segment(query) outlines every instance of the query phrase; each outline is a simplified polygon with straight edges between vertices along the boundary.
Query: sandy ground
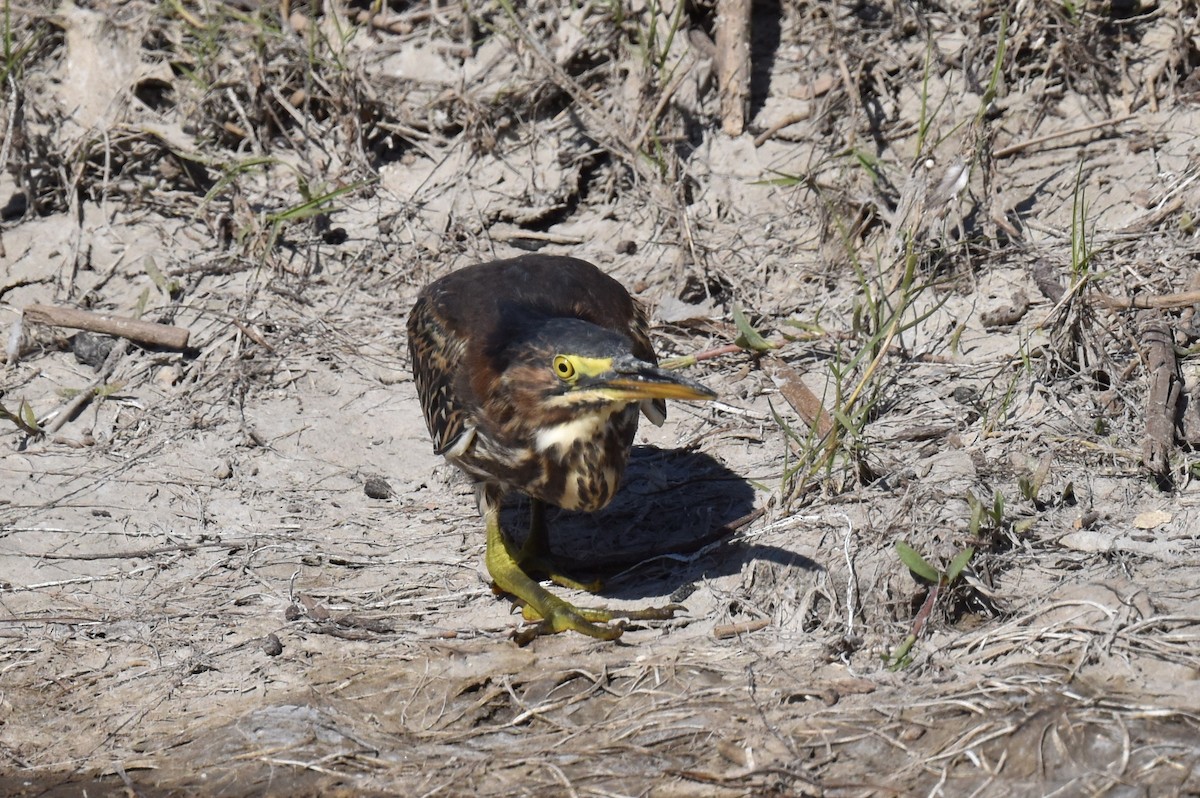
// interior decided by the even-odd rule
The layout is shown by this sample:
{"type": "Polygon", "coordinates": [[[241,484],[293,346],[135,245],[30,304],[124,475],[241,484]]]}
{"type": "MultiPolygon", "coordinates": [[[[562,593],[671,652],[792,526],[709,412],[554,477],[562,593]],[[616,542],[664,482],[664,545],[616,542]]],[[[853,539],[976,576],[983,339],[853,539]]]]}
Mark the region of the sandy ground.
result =
{"type": "MultiPolygon", "coordinates": [[[[1200,564],[1190,350],[1197,255],[1199,90],[1189,78],[1200,57],[1196,3],[1042,5],[754,4],[753,90],[747,133],[725,136],[713,79],[713,2],[404,4],[301,4],[93,1],[44,9],[6,3],[0,307],[10,361],[0,376],[0,405],[47,430],[37,436],[0,419],[0,793],[7,795],[1159,795],[1200,794],[1200,564]],[[697,354],[735,341],[734,307],[777,348],[705,359],[688,372],[721,393],[711,405],[673,405],[665,428],[643,426],[621,497],[603,513],[553,517],[553,547],[567,565],[605,577],[601,601],[618,607],[684,603],[676,621],[631,625],[617,644],[566,634],[515,644],[520,615],[490,589],[472,488],[432,454],[408,368],[403,323],[419,286],[462,265],[532,251],[577,255],[602,266],[651,307],[662,356],[697,354]],[[118,345],[19,319],[36,302],[168,322],[191,331],[186,352],[118,345]],[[899,540],[941,569],[968,546],[976,551],[962,575],[935,593],[900,561],[899,540]],[[837,423],[826,444],[810,435],[801,386],[809,388],[837,423]],[[1157,308],[1115,310],[1113,297],[1136,297],[1157,308]],[[1156,361],[1156,328],[1179,363],[1156,361]],[[903,663],[892,658],[911,632],[917,638],[903,663]],[[95,394],[65,419],[77,391],[95,394]],[[1164,404],[1154,386],[1183,388],[1164,404]]],[[[526,508],[514,501],[504,522],[519,529],[526,508]]]]}

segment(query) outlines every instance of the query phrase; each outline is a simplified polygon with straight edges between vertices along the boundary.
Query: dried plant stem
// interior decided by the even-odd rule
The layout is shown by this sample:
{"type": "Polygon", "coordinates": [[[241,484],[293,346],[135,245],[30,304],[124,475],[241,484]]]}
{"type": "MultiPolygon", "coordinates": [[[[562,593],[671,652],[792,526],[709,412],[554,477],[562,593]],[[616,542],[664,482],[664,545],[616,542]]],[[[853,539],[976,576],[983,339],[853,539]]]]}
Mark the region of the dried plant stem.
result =
{"type": "Polygon", "coordinates": [[[770,626],[770,620],[765,618],[744,622],[717,626],[713,628],[713,636],[718,639],[726,639],[761,630],[770,626]]]}
{"type": "Polygon", "coordinates": [[[781,394],[797,413],[806,425],[815,430],[820,439],[824,439],[833,432],[833,423],[820,398],[804,384],[799,374],[789,365],[781,359],[768,355],[766,360],[771,364],[774,378],[779,381],[778,388],[781,394]]]}
{"type": "Polygon", "coordinates": [[[53,434],[79,413],[104,385],[115,370],[118,363],[128,351],[129,345],[129,340],[122,340],[113,347],[92,385],[75,396],[43,427],[46,434],[53,434]]]}
{"type": "Polygon", "coordinates": [[[72,328],[122,337],[144,345],[175,349],[185,349],[191,332],[185,328],[75,309],[35,304],[24,309],[24,320],[39,324],[72,328]]]}
{"type": "Polygon", "coordinates": [[[1145,436],[1142,449],[1142,461],[1146,468],[1158,478],[1167,478],[1170,468],[1170,456],[1175,447],[1175,430],[1180,387],[1171,331],[1165,319],[1157,312],[1147,312],[1142,325],[1142,339],[1148,371],[1149,388],[1146,400],[1145,436]]]}
{"type": "Polygon", "coordinates": [[[1118,310],[1141,309],[1164,309],[1186,307],[1200,302],[1200,289],[1172,294],[1132,296],[1111,296],[1095,292],[1089,295],[1095,302],[1111,309],[1118,310]]]}
{"type": "Polygon", "coordinates": [[[1001,148],[993,152],[993,158],[1003,158],[1017,153],[1029,148],[1054,140],[1125,122],[1138,116],[1131,113],[1068,129],[1051,133],[1001,148]]]}
{"type": "Polygon", "coordinates": [[[744,131],[750,90],[750,30],[751,0],[719,0],[716,39],[719,90],[723,131],[730,136],[739,136],[744,131]]]}

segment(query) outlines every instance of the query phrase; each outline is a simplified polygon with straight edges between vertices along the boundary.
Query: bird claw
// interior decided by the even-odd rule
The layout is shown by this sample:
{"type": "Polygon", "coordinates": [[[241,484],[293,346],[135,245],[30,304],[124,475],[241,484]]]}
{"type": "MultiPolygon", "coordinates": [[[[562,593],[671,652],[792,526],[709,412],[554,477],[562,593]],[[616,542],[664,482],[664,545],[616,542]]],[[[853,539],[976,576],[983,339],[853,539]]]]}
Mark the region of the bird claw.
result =
{"type": "Polygon", "coordinates": [[[563,601],[560,607],[556,601],[544,617],[533,607],[527,603],[522,604],[522,616],[530,624],[514,632],[513,638],[520,645],[526,645],[536,637],[568,631],[574,631],[598,639],[611,641],[620,638],[625,629],[627,621],[659,621],[673,619],[676,613],[685,610],[685,606],[678,604],[629,610],[577,607],[563,601]]]}

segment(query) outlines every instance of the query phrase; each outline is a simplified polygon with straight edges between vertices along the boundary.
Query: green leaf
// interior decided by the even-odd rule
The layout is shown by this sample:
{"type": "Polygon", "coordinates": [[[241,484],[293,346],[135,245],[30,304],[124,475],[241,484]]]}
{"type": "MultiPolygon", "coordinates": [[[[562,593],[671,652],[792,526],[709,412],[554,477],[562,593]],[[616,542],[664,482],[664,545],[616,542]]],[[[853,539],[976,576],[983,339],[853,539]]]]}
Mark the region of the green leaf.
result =
{"type": "Polygon", "coordinates": [[[94,395],[98,398],[106,398],[115,394],[124,388],[127,383],[123,380],[105,384],[94,389],[94,395]]]}
{"type": "Polygon", "coordinates": [[[946,583],[951,584],[956,580],[973,556],[975,552],[974,547],[968,547],[957,555],[952,561],[945,572],[946,583]]]}
{"type": "Polygon", "coordinates": [[[660,361],[658,365],[660,368],[668,370],[678,370],[692,367],[698,364],[699,362],[695,355],[683,355],[660,361]]]}
{"type": "Polygon", "coordinates": [[[824,330],[822,326],[816,322],[807,322],[796,319],[784,319],[781,324],[795,328],[814,335],[824,335],[824,330]]]}
{"type": "Polygon", "coordinates": [[[972,537],[979,537],[984,514],[984,509],[976,496],[969,490],[966,497],[970,512],[970,517],[968,529],[972,537]]]}
{"type": "Polygon", "coordinates": [[[915,575],[929,582],[937,583],[940,578],[939,572],[931,565],[914,549],[903,541],[896,541],[895,547],[902,563],[915,575]]]}
{"type": "MultiPolygon", "coordinates": [[[[806,443],[806,436],[800,435],[783,417],[778,414],[769,398],[767,402],[771,414],[774,420],[787,437],[796,443],[802,445],[806,443]]],[[[788,450],[785,447],[785,454],[788,450]]]]}
{"type": "Polygon", "coordinates": [[[1037,520],[1036,516],[1015,521],[1012,526],[1013,532],[1020,536],[1026,534],[1035,524],[1037,520]]]}
{"type": "Polygon", "coordinates": [[[233,184],[240,175],[258,167],[273,165],[280,162],[276,158],[267,156],[254,156],[233,164],[226,165],[222,169],[222,174],[205,196],[201,202],[201,208],[206,206],[227,187],[233,184]]]}
{"type": "Polygon", "coordinates": [[[162,294],[169,297],[171,293],[168,282],[156,263],[152,256],[147,256],[143,261],[143,269],[162,294]]]}
{"type": "Polygon", "coordinates": [[[998,490],[995,491],[993,504],[992,517],[993,522],[998,529],[1002,525],[1005,502],[1002,493],[998,490]]]}
{"type": "Polygon", "coordinates": [[[34,430],[40,433],[41,429],[37,422],[36,415],[33,410],[31,404],[22,399],[19,409],[25,425],[29,429],[34,430]]]}
{"type": "Polygon", "coordinates": [[[26,401],[22,400],[16,415],[0,404],[0,419],[11,421],[20,429],[27,434],[33,436],[40,436],[43,432],[37,424],[35,415],[31,407],[26,401]]]}
{"type": "Polygon", "coordinates": [[[871,176],[873,180],[878,181],[880,175],[879,168],[880,160],[865,150],[853,149],[852,154],[862,167],[866,169],[871,176]]]}
{"type": "Polygon", "coordinates": [[[811,178],[800,175],[791,174],[772,169],[767,169],[769,173],[776,175],[776,177],[751,182],[751,185],[786,187],[791,187],[810,184],[811,178]]]}
{"type": "MultiPolygon", "coordinates": [[[[300,221],[317,215],[326,211],[333,200],[370,184],[374,180],[362,180],[320,195],[311,197],[304,202],[280,212],[267,215],[267,221],[271,224],[277,224],[300,221]]],[[[302,196],[307,195],[309,188],[306,184],[302,190],[302,196]]]]}
{"type": "Polygon", "coordinates": [[[1023,498],[1032,503],[1037,501],[1037,491],[1033,479],[1023,475],[1018,477],[1018,486],[1019,492],[1023,498]]]}
{"type": "Polygon", "coordinates": [[[759,352],[770,351],[774,346],[763,338],[760,333],[751,326],[738,304],[734,303],[732,307],[732,313],[735,324],[740,334],[735,342],[739,347],[759,352]]]}
{"type": "Polygon", "coordinates": [[[885,655],[885,660],[890,671],[896,671],[911,664],[912,660],[910,652],[916,641],[916,636],[910,633],[890,657],[885,655]]]}

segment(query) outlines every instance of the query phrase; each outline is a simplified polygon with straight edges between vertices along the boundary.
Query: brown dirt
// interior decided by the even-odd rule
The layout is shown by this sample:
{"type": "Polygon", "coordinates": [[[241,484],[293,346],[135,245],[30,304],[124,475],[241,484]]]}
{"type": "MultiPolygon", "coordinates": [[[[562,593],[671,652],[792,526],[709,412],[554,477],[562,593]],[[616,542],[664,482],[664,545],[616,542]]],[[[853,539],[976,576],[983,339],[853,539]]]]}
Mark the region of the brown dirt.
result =
{"type": "Polygon", "coordinates": [[[713,2],[534,3],[386,4],[372,20],[367,2],[227,2],[6,4],[0,192],[0,319],[11,358],[0,378],[0,405],[47,426],[98,376],[73,330],[16,324],[30,303],[63,304],[188,327],[192,351],[116,350],[99,394],[51,435],[33,436],[0,419],[0,793],[12,795],[1159,795],[1200,793],[1200,558],[1190,393],[1195,389],[1193,306],[1113,311],[1103,296],[1161,296],[1196,288],[1200,99],[1196,3],[1024,4],[755,3],[750,130],[736,139],[722,134],[712,68],[713,2]],[[679,620],[631,627],[615,645],[567,634],[514,644],[520,617],[492,593],[482,566],[482,530],[469,487],[431,453],[407,366],[403,320],[420,285],[461,265],[536,249],[588,258],[652,306],[662,355],[694,354],[735,340],[734,306],[781,349],[706,359],[689,372],[721,393],[719,404],[673,407],[666,428],[644,428],[620,501],[602,514],[555,518],[554,543],[565,562],[605,575],[604,602],[625,607],[683,601],[679,620]],[[1146,325],[1167,323],[1184,400],[1166,408],[1166,440],[1142,457],[1157,412],[1146,325]],[[968,545],[977,551],[966,572],[921,612],[930,592],[899,560],[899,539],[941,568],[968,545]],[[814,390],[840,426],[830,447],[812,440],[796,410],[796,380],[814,390]],[[910,661],[891,669],[886,658],[917,628],[910,661]]]}

